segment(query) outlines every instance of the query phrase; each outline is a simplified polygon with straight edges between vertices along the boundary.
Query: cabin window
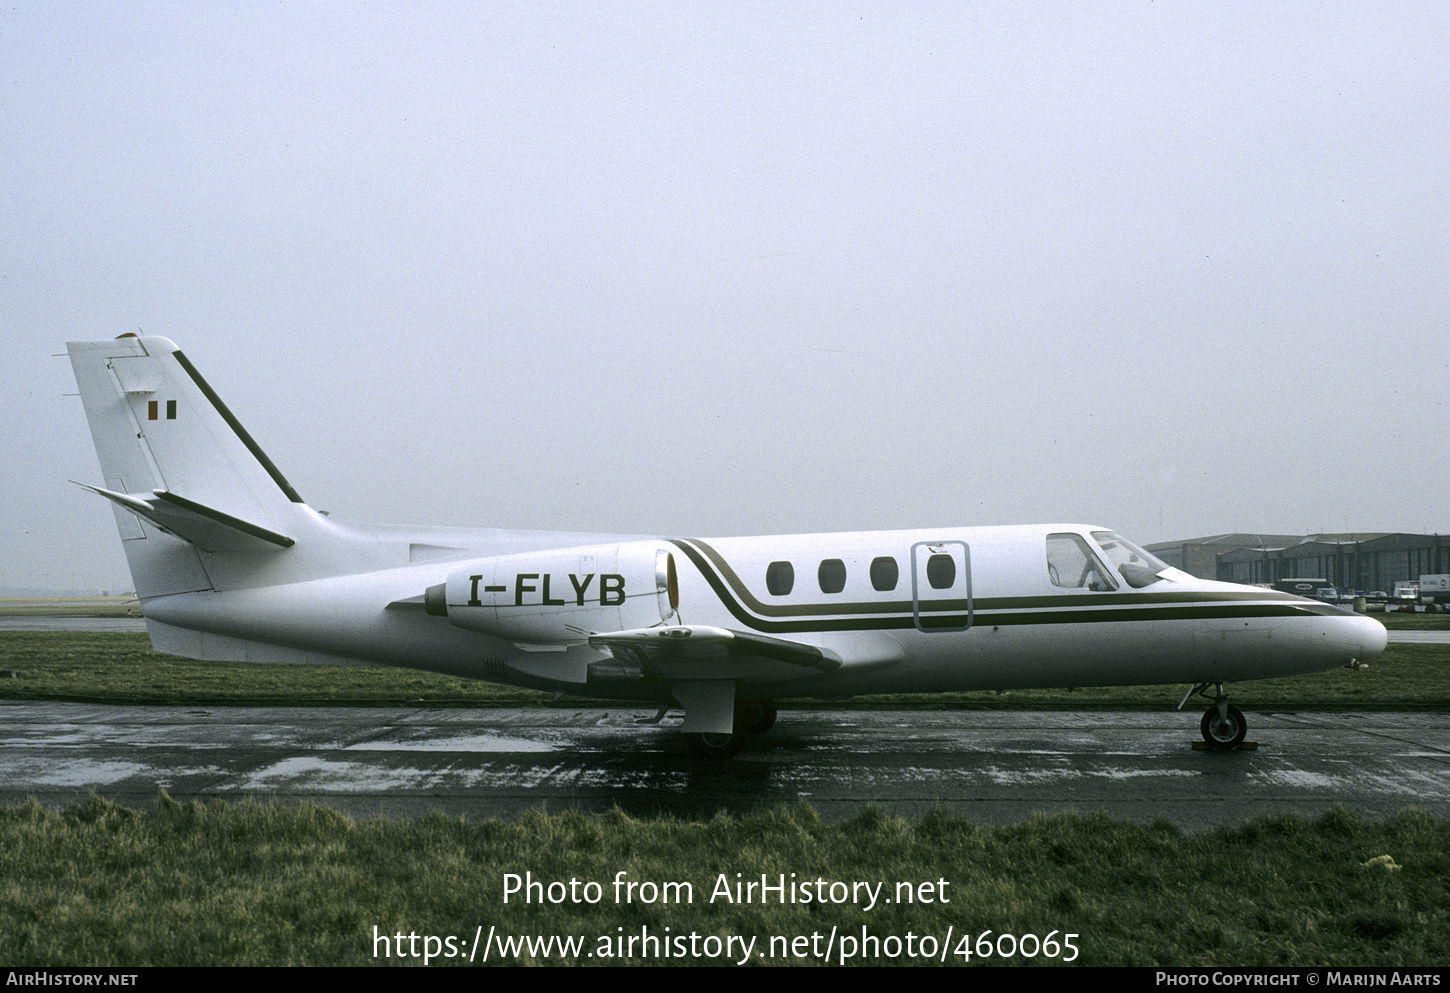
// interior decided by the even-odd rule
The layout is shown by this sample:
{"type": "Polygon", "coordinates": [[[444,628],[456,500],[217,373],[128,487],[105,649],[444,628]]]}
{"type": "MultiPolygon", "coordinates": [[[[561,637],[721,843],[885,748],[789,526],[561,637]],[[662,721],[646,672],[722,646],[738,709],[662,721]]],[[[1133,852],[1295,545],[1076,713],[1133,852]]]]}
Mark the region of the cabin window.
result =
{"type": "Polygon", "coordinates": [[[951,555],[938,553],[930,556],[926,565],[926,574],[929,585],[934,589],[949,589],[953,587],[956,577],[956,564],[951,555]]]}
{"type": "Polygon", "coordinates": [[[788,595],[792,591],[794,582],[794,572],[792,564],[787,561],[771,562],[766,571],[766,586],[771,595],[782,596],[788,595]]]}
{"type": "Polygon", "coordinates": [[[1085,589],[1095,591],[1109,591],[1117,588],[1097,557],[1091,550],[1083,537],[1072,533],[1053,533],[1046,538],[1046,561],[1049,579],[1054,586],[1069,589],[1085,589]]]}
{"type": "Polygon", "coordinates": [[[846,580],[846,568],[842,559],[828,559],[821,562],[818,571],[818,580],[821,591],[830,594],[839,593],[843,590],[846,580]]]}
{"type": "Polygon", "coordinates": [[[890,591],[895,589],[899,580],[899,565],[894,557],[885,556],[873,559],[870,568],[870,577],[873,588],[878,591],[890,591]]]}

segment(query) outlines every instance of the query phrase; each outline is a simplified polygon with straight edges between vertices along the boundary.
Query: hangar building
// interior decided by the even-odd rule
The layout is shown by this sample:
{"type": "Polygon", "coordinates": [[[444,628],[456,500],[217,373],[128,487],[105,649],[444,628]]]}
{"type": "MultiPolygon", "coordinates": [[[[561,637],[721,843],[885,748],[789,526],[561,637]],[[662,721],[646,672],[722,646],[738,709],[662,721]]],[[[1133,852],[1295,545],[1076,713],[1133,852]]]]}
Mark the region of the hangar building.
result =
{"type": "Polygon", "coordinates": [[[1146,547],[1164,561],[1200,578],[1247,584],[1269,584],[1286,578],[1322,578],[1337,588],[1392,591],[1396,582],[1417,581],[1422,574],[1450,573],[1450,536],[1397,533],[1324,533],[1301,536],[1237,533],[1158,543],[1146,547]]]}

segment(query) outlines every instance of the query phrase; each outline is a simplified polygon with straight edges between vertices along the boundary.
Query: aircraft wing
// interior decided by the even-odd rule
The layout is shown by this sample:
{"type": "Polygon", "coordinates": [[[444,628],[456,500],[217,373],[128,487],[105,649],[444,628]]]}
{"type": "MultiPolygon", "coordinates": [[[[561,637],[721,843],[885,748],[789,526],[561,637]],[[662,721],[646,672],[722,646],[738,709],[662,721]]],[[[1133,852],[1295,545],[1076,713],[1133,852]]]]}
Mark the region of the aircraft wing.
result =
{"type": "Polygon", "coordinates": [[[589,645],[609,650],[617,662],[637,669],[639,675],[675,680],[732,679],[748,683],[770,683],[787,681],[825,673],[840,667],[841,662],[816,646],[729,629],[709,626],[671,626],[619,631],[589,636],[589,645]]]}

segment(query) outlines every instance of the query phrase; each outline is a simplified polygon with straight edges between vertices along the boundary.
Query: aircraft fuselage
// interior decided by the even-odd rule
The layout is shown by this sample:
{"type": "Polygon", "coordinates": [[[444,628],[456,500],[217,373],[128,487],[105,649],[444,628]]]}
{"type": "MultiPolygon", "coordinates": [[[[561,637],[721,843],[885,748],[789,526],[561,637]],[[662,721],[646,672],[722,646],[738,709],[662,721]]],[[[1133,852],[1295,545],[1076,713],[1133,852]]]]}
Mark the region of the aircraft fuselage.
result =
{"type": "MultiPolygon", "coordinates": [[[[1383,625],[1337,608],[1276,591],[1196,579],[1176,570],[1141,589],[1054,586],[1049,577],[1045,544],[1051,534],[1074,534],[1096,553],[1095,528],[1066,524],[713,539],[632,539],[409,565],[304,581],[174,594],[146,599],[145,613],[167,644],[228,645],[236,658],[285,660],[294,652],[421,669],[583,695],[667,700],[669,691],[642,672],[633,686],[609,672],[612,653],[588,644],[591,633],[687,625],[750,631],[815,647],[837,665],[827,672],[786,670],[750,679],[752,689],[772,695],[823,695],[1232,681],[1307,673],[1368,659],[1383,649],[1383,625]],[[677,607],[657,578],[655,563],[662,555],[674,563],[677,607]],[[430,613],[421,591],[443,585],[446,609],[430,613]],[[927,575],[932,555],[949,557],[954,575],[927,575]],[[613,571],[614,563],[632,558],[632,571],[613,571]],[[789,590],[778,584],[787,567],[793,575],[789,590]]],[[[557,543],[593,537],[559,533],[557,543]]],[[[520,541],[548,540],[529,531],[520,541]]]]}
{"type": "Polygon", "coordinates": [[[87,488],[110,501],[155,649],[200,659],[397,665],[585,696],[656,701],[685,707],[685,730],[710,749],[771,726],[776,697],[1188,682],[1220,687],[1202,726],[1215,748],[1237,747],[1245,724],[1221,691],[1223,682],[1296,674],[1363,662],[1383,650],[1386,632],[1377,622],[1292,594],[1194,579],[1104,527],[1062,524],[697,539],[520,531],[371,527],[336,522],[307,505],[184,355],[165,338],[125,336],[112,341],[70,342],[69,349],[105,483],[87,488]]]}

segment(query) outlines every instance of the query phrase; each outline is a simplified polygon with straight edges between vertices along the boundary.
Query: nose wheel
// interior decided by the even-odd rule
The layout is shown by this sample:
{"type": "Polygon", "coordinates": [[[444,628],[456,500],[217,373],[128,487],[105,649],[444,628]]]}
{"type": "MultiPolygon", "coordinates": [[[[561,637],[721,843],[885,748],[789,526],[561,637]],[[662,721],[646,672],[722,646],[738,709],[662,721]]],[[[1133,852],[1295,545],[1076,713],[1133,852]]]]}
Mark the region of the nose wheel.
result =
{"type": "Polygon", "coordinates": [[[1243,714],[1237,707],[1224,703],[1215,703],[1206,710],[1201,721],[1201,731],[1203,739],[1212,750],[1229,751],[1239,748],[1244,740],[1247,728],[1243,714]]]}
{"type": "Polygon", "coordinates": [[[1207,696],[1206,691],[1211,685],[1215,687],[1214,703],[1204,712],[1200,727],[1202,736],[1208,748],[1217,751],[1230,751],[1238,749],[1243,745],[1247,729],[1246,721],[1241,711],[1235,706],[1228,704],[1222,683],[1200,683],[1190,689],[1178,706],[1180,710],[1193,694],[1207,696]]]}

